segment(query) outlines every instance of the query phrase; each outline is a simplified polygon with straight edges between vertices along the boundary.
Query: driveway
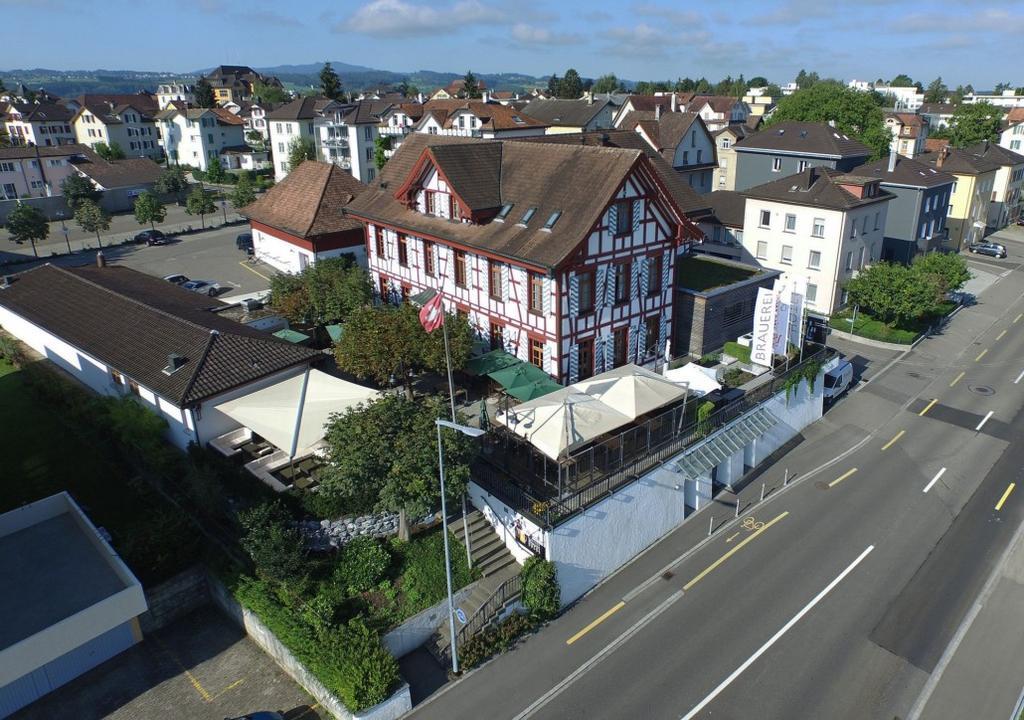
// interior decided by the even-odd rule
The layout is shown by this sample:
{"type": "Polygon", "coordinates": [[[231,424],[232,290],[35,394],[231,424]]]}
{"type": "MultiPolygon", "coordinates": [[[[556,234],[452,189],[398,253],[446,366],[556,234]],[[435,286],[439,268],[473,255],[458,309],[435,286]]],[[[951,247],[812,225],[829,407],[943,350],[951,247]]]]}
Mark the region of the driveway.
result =
{"type": "Polygon", "coordinates": [[[151,635],[129,650],[101,665],[12,716],[13,720],[51,720],[55,718],[73,718],[77,720],[154,720],[176,718],[192,720],[222,720],[261,710],[281,711],[288,720],[317,720],[327,716],[319,714],[315,702],[297,685],[237,627],[210,605],[192,613],[151,635]]]}

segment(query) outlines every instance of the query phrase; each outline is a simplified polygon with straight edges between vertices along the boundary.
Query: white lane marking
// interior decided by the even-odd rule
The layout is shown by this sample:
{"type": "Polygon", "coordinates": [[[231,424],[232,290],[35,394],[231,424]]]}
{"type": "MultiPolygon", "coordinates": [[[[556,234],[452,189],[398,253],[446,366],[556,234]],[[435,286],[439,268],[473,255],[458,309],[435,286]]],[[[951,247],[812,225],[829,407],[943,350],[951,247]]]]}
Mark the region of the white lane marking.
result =
{"type": "Polygon", "coordinates": [[[1024,378],[1024,370],[1022,370],[1022,371],[1017,377],[1014,382],[1014,384],[1019,384],[1022,378],[1023,380],[1024,378]]]}
{"type": "Polygon", "coordinates": [[[975,428],[976,431],[980,431],[987,421],[991,418],[995,411],[989,411],[987,414],[975,428]]]}
{"type": "Polygon", "coordinates": [[[870,545],[857,558],[820,592],[750,657],[695,707],[681,719],[690,720],[695,717],[739,676],[755,662],[812,609],[873,551],[874,546],[870,545]]]}
{"type": "Polygon", "coordinates": [[[925,487],[922,491],[926,494],[932,487],[942,476],[946,472],[946,468],[944,466],[933,478],[925,487]]]}
{"type": "Polygon", "coordinates": [[[580,677],[600,662],[666,610],[683,596],[683,590],[678,590],[635,624],[619,636],[581,666],[516,716],[513,720],[524,720],[534,714],[558,696],[580,677]]]}

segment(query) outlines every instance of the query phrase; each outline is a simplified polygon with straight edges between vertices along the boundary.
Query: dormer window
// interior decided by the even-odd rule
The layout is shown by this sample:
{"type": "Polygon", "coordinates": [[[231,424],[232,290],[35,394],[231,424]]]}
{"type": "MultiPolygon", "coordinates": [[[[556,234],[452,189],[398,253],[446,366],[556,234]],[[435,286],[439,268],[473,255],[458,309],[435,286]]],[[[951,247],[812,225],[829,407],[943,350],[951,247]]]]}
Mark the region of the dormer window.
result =
{"type": "Polygon", "coordinates": [[[537,209],[536,207],[532,207],[527,209],[522,218],[520,224],[526,226],[535,214],[537,209]]]}
{"type": "Polygon", "coordinates": [[[543,227],[543,229],[550,231],[553,227],[560,217],[563,212],[559,210],[555,210],[548,218],[543,227]]]}
{"type": "Polygon", "coordinates": [[[499,221],[504,221],[507,217],[514,206],[514,203],[507,203],[503,204],[501,208],[497,214],[495,219],[499,221]]]}

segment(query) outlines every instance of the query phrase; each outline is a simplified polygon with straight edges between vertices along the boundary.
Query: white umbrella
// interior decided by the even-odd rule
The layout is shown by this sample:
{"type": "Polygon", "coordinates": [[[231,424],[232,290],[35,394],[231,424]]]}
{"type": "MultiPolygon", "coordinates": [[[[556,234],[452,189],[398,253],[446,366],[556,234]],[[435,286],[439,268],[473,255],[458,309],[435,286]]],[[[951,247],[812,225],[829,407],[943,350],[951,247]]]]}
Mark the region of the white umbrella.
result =
{"type": "Polygon", "coordinates": [[[581,392],[598,399],[615,410],[633,419],[686,397],[688,389],[653,372],[632,364],[628,364],[575,384],[571,386],[581,392]]]}
{"type": "Polygon", "coordinates": [[[606,433],[628,424],[631,418],[615,410],[595,397],[568,388],[517,406],[496,419],[515,433],[525,438],[536,448],[548,457],[556,461],[564,454],[606,433]]]}

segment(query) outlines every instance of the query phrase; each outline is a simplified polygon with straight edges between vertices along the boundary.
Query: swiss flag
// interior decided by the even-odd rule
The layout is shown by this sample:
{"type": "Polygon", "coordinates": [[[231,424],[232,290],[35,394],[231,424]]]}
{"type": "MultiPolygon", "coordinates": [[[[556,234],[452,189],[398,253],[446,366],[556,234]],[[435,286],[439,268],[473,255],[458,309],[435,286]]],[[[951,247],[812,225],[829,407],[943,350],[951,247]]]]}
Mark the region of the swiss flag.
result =
{"type": "Polygon", "coordinates": [[[437,292],[429,301],[424,304],[419,313],[419,318],[422,325],[426,332],[430,333],[442,326],[444,322],[444,307],[441,293],[437,292]]]}

